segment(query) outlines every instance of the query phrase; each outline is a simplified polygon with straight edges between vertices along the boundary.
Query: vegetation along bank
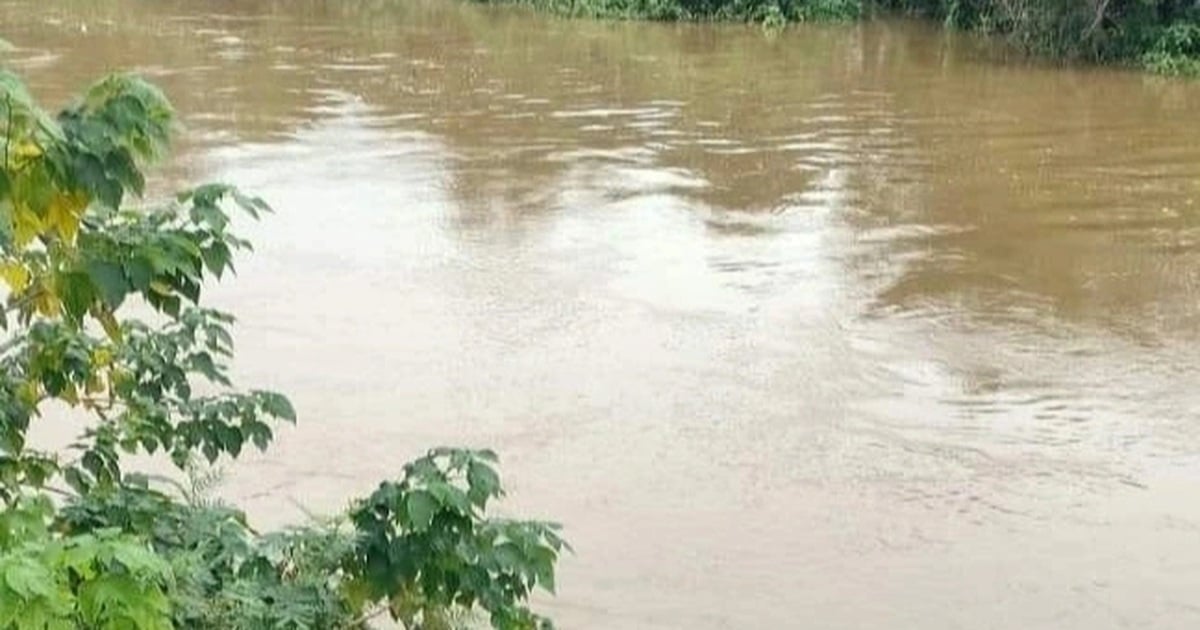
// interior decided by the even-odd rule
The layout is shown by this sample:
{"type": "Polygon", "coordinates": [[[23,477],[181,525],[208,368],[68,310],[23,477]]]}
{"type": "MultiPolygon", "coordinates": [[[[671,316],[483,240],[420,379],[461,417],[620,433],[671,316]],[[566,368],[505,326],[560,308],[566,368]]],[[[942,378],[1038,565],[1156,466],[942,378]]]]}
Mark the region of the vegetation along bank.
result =
{"type": "Polygon", "coordinates": [[[664,20],[724,20],[758,22],[773,28],[800,21],[857,19],[885,12],[913,15],[939,20],[949,27],[975,30],[1004,36],[1022,51],[1057,59],[1131,65],[1166,74],[1200,75],[1200,0],[478,0],[484,2],[524,4],[542,10],[575,17],[664,20]]]}

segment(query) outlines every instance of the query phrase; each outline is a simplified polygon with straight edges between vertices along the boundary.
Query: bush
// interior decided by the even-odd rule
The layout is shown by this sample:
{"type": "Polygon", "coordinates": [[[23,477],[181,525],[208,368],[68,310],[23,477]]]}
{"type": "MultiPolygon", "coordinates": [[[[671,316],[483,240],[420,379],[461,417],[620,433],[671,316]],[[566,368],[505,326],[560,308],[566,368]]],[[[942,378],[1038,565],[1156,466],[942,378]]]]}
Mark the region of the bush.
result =
{"type": "Polygon", "coordinates": [[[979,30],[1003,35],[1019,49],[1044,56],[1099,62],[1137,64],[1154,71],[1172,74],[1194,74],[1200,61],[1200,49],[1195,31],[1200,28],[1200,11],[1193,0],[879,0],[880,6],[941,19],[949,26],[979,30]]]}
{"type": "Polygon", "coordinates": [[[1163,74],[1200,75],[1200,21],[1195,22],[1181,22],[1159,29],[1150,37],[1151,43],[1141,57],[1141,62],[1145,67],[1163,74]]]}
{"type": "Polygon", "coordinates": [[[129,454],[167,455],[181,470],[194,470],[195,462],[235,458],[247,447],[267,448],[277,424],[295,422],[296,412],[279,392],[234,389],[225,364],[233,355],[232,316],[202,306],[203,284],[233,271],[234,253],[250,246],[231,231],[230,205],[255,218],[270,210],[264,202],[223,184],[199,185],[161,206],[131,210],[126,202],[144,191],[144,167],[166,154],[173,117],[169,103],[154,86],[131,76],[111,76],[94,85],[73,105],[53,118],[38,107],[16,76],[0,72],[0,276],[8,288],[0,322],[9,334],[0,347],[0,629],[296,629],[364,628],[384,614],[411,628],[446,628],[461,610],[484,610],[495,628],[522,629],[549,626],[524,604],[534,587],[554,591],[554,566],[565,545],[553,523],[489,519],[485,510],[503,494],[491,451],[438,449],[404,467],[400,479],[388,481],[337,519],[278,532],[258,533],[238,509],[213,503],[182,487],[126,470],[122,460],[129,454]],[[29,428],[50,401],[63,403],[93,420],[74,444],[62,452],[39,452],[26,444],[29,428]],[[161,324],[126,317],[126,305],[137,300],[156,310],[161,324]]]}

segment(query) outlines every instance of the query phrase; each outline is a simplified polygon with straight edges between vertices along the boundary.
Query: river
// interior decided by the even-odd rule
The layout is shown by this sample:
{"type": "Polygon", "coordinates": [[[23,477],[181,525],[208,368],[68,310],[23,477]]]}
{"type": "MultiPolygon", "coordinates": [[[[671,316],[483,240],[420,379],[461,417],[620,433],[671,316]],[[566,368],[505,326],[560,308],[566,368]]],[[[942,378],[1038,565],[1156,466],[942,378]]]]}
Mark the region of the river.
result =
{"type": "Polygon", "coordinates": [[[494,446],[503,456],[510,512],[561,519],[577,553],[563,560],[559,597],[538,602],[566,630],[717,628],[1018,629],[1196,628],[1200,621],[1200,304],[1200,85],[1113,70],[1047,67],[1015,60],[983,42],[911,21],[798,27],[770,36],[753,27],[567,21],[443,0],[63,0],[6,0],[0,4],[0,35],[16,46],[0,59],[26,76],[40,99],[55,106],[107,70],[135,69],[163,86],[182,116],[179,147],[155,190],[202,179],[228,180],[265,197],[278,211],[259,224],[240,224],[258,250],[239,261],[239,276],[211,290],[214,302],[239,314],[239,381],[291,393],[302,419],[269,453],[231,466],[223,491],[270,525],[336,509],[430,445],[494,446]]]}

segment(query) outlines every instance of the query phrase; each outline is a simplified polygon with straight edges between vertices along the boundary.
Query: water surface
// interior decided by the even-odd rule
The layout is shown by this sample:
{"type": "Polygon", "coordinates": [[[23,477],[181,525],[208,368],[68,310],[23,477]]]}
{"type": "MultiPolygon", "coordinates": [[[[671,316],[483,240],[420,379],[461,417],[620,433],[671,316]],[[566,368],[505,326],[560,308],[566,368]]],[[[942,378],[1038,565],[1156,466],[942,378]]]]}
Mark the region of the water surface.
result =
{"type": "Polygon", "coordinates": [[[243,226],[259,247],[214,300],[239,314],[240,381],[291,392],[303,418],[268,455],[234,466],[225,491],[269,524],[299,519],[298,506],[331,511],[432,444],[489,445],[502,452],[512,497],[507,509],[561,519],[578,551],[564,563],[559,597],[543,604],[566,629],[869,628],[1195,628],[1200,621],[1200,393],[1200,307],[1200,85],[1107,70],[1062,69],[1007,62],[978,42],[907,21],[795,29],[771,37],[747,27],[573,22],[435,0],[7,1],[0,5],[0,34],[17,46],[2,60],[22,72],[45,103],[58,103],[105,71],[135,68],[165,87],[186,127],[160,190],[197,178],[230,180],[269,199],[279,212],[262,224],[243,226]]]}

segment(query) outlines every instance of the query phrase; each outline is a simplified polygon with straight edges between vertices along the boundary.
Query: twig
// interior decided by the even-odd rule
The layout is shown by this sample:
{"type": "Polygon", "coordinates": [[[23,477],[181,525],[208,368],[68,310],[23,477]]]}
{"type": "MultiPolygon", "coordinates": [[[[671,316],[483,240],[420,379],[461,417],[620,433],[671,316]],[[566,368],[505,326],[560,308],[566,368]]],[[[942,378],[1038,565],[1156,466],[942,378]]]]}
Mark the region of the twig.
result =
{"type": "Polygon", "coordinates": [[[69,491],[58,488],[53,486],[46,485],[39,488],[64,497],[72,498],[78,496],[77,494],[69,491]]]}
{"type": "Polygon", "coordinates": [[[1095,16],[1091,24],[1086,28],[1082,34],[1082,40],[1085,41],[1089,40],[1095,32],[1102,24],[1111,0],[1101,0],[1097,6],[1095,16]]]}

